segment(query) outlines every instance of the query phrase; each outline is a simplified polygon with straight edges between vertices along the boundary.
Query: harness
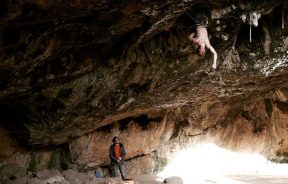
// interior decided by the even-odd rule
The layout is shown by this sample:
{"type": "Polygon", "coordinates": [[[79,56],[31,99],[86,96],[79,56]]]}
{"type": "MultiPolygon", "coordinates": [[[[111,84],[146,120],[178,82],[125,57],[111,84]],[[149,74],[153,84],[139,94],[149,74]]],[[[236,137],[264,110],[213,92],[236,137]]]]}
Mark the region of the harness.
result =
{"type": "Polygon", "coordinates": [[[201,26],[206,28],[208,25],[208,20],[195,20],[196,24],[195,23],[196,27],[201,26]]]}

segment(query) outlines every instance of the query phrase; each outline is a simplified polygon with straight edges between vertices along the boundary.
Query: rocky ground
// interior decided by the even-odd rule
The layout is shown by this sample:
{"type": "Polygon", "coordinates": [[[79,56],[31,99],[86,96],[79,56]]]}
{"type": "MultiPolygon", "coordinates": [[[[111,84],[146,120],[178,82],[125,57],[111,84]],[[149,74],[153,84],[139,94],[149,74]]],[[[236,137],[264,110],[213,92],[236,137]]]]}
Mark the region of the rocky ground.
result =
{"type": "Polygon", "coordinates": [[[75,0],[67,2],[55,0],[5,0],[0,2],[0,168],[15,164],[33,173],[47,169],[55,169],[59,171],[70,169],[83,173],[100,167],[108,175],[109,158],[107,153],[113,136],[118,135],[126,148],[127,172],[132,175],[155,173],[163,169],[174,153],[189,145],[212,139],[218,145],[231,150],[261,153],[274,162],[281,163],[287,162],[288,144],[288,79],[287,75],[288,55],[287,2],[280,0],[255,1],[185,0],[137,1],[105,0],[101,1],[87,0],[83,1],[75,0]],[[209,39],[218,54],[218,69],[212,70],[212,56],[209,51],[202,58],[198,55],[195,47],[187,38],[195,28],[195,14],[199,9],[207,14],[209,39]],[[251,41],[249,40],[250,26],[248,20],[243,20],[243,16],[249,16],[251,12],[261,14],[257,27],[251,27],[251,41]]]}
{"type": "Polygon", "coordinates": [[[16,165],[9,165],[3,168],[2,168],[0,173],[1,175],[1,183],[6,184],[84,184],[82,183],[89,184],[134,184],[134,181],[123,181],[119,178],[96,178],[95,171],[85,172],[87,173],[81,173],[71,169],[61,172],[58,170],[44,170],[33,173],[32,172],[28,172],[23,168],[16,165]]]}

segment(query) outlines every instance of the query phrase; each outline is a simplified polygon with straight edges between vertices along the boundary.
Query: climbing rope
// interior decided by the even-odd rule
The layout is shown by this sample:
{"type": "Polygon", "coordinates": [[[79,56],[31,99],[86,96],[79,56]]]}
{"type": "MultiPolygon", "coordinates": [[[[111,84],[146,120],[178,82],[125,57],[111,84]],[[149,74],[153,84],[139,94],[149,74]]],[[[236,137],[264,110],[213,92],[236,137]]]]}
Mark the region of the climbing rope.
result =
{"type": "Polygon", "coordinates": [[[194,21],[198,21],[187,12],[185,7],[184,4],[185,3],[184,0],[182,0],[182,5],[184,12],[194,21]]]}
{"type": "Polygon", "coordinates": [[[190,18],[196,23],[196,26],[200,25],[206,27],[207,27],[208,23],[208,21],[203,22],[205,21],[201,20],[199,20],[195,18],[190,14],[186,11],[186,9],[184,5],[185,4],[184,0],[182,0],[182,4],[183,10],[188,16],[190,18]]]}

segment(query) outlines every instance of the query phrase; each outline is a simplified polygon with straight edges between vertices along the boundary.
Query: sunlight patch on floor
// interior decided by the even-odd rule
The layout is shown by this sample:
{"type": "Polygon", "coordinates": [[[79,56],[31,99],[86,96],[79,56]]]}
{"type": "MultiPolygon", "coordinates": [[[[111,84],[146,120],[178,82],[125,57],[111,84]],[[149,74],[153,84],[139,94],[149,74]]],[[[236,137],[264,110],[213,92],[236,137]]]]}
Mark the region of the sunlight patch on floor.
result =
{"type": "MultiPolygon", "coordinates": [[[[247,184],[259,180],[259,184],[261,180],[265,181],[269,181],[269,178],[278,178],[283,183],[288,183],[288,164],[275,164],[265,159],[262,155],[256,154],[251,154],[237,153],[219,147],[211,143],[207,143],[196,145],[188,149],[184,150],[178,152],[175,157],[162,172],[158,174],[158,177],[163,178],[174,176],[180,176],[187,184],[191,182],[201,184],[217,184],[215,183],[224,184],[247,184]]],[[[278,182],[274,179],[273,184],[278,182]]]]}

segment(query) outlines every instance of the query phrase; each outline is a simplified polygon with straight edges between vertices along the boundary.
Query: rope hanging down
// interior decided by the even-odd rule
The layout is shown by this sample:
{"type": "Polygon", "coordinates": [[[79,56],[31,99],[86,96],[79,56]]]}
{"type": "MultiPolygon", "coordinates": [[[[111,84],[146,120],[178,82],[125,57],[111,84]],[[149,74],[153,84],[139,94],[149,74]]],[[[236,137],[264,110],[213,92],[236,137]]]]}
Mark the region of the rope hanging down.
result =
{"type": "Polygon", "coordinates": [[[187,12],[185,7],[184,4],[185,3],[184,0],[182,0],[182,5],[184,12],[194,21],[198,21],[187,12]]]}
{"type": "Polygon", "coordinates": [[[190,18],[196,23],[196,26],[200,25],[206,27],[207,27],[208,24],[208,20],[200,20],[196,18],[195,18],[190,14],[186,11],[186,9],[184,5],[185,4],[184,0],[182,0],[182,4],[183,10],[189,17],[190,18]]]}

